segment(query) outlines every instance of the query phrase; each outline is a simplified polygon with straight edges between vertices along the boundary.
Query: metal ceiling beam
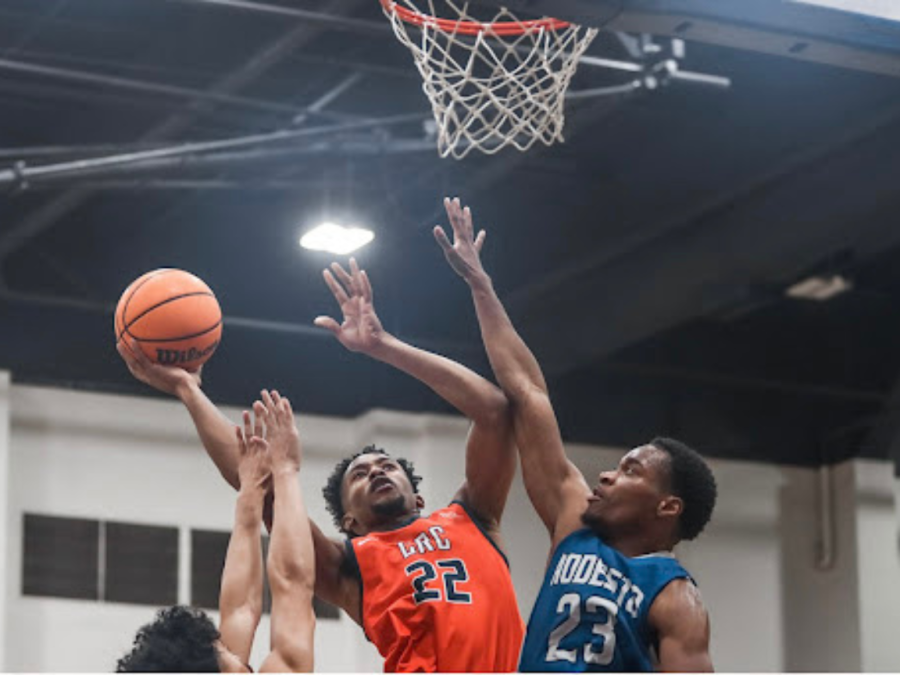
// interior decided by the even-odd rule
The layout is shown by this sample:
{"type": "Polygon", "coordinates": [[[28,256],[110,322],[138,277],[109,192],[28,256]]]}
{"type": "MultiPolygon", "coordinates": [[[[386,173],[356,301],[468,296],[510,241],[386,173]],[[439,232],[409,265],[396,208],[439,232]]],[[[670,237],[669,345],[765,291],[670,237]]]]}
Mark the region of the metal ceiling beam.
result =
{"type": "MultiPolygon", "coordinates": [[[[215,141],[191,143],[98,158],[78,159],[60,163],[31,167],[20,162],[12,168],[0,170],[0,185],[15,185],[26,187],[30,183],[42,180],[128,171],[134,166],[149,164],[155,168],[183,165],[187,157],[200,156],[204,153],[281,142],[406,123],[422,119],[422,113],[413,113],[384,118],[378,118],[329,126],[296,128],[215,141]],[[171,164],[165,160],[174,160],[171,164]]],[[[0,257],[9,252],[0,239],[0,257]]]]}
{"type": "Polygon", "coordinates": [[[4,71],[108,88],[119,89],[157,95],[162,95],[199,101],[209,101],[219,105],[228,105],[250,110],[287,114],[314,114],[332,118],[344,117],[275,102],[184,87],[69,68],[64,68],[4,58],[0,58],[0,71],[4,71]]]}
{"type": "MultiPolygon", "coordinates": [[[[44,82],[25,82],[0,79],[0,94],[13,105],[24,105],[35,106],[45,114],[52,114],[52,106],[56,106],[60,101],[80,103],[99,109],[103,106],[120,110],[124,108],[130,110],[139,109],[144,114],[151,111],[158,114],[163,114],[182,108],[183,102],[171,97],[131,96],[118,92],[104,91],[64,84],[44,82]]],[[[246,128],[253,114],[243,110],[231,108],[226,110],[217,110],[215,118],[206,118],[202,126],[196,125],[198,131],[213,135],[226,133],[220,129],[246,128]]]]}
{"type": "Polygon", "coordinates": [[[886,165],[900,165],[900,147],[885,143],[876,132],[900,117],[900,110],[891,108],[860,138],[859,132],[839,145],[806,156],[733,191],[700,211],[650,229],[643,228],[625,242],[583,259],[509,297],[510,312],[524,316],[520,326],[551,374],[559,374],[596,361],[624,347],[686,321],[725,308],[739,300],[725,293],[711,299],[711,289],[732,283],[740,289],[749,281],[782,284],[841,248],[854,247],[860,259],[900,243],[900,234],[884,206],[896,200],[896,184],[892,173],[872,169],[873,157],[879,156],[886,165]],[[843,192],[834,188],[847,174],[860,177],[853,192],[843,192]],[[558,326],[578,326],[577,330],[561,331],[558,326]],[[589,308],[583,303],[586,296],[592,299],[589,308]]]}
{"type": "MultiPolygon", "coordinates": [[[[304,24],[293,28],[260,50],[240,67],[217,81],[206,90],[207,94],[231,95],[286,58],[295,50],[306,44],[320,34],[320,27],[304,24]]],[[[55,225],[61,219],[86,202],[96,192],[83,188],[75,188],[60,195],[31,212],[23,219],[9,226],[0,238],[0,286],[3,282],[3,268],[6,260],[27,241],[55,225]]],[[[191,100],[184,110],[168,117],[137,140],[144,142],[164,140],[182,132],[217,103],[206,100],[191,100]]],[[[349,0],[340,3],[323,0],[318,5],[337,14],[351,11],[364,0],[349,0]]]]}
{"type": "MultiPolygon", "coordinates": [[[[65,28],[68,31],[79,31],[99,33],[105,36],[111,36],[122,37],[122,26],[111,27],[90,22],[52,16],[46,16],[43,21],[44,25],[51,25],[65,28]]],[[[33,13],[25,13],[12,11],[0,5],[0,20],[8,27],[13,21],[32,22],[35,17],[33,13]]]]}
{"type": "Polygon", "coordinates": [[[168,1],[194,5],[205,5],[259,14],[266,14],[278,17],[288,17],[324,28],[341,31],[370,35],[379,35],[392,34],[392,30],[388,22],[363,20],[340,15],[331,11],[327,12],[313,11],[292,7],[240,0],[170,0],[168,1]]]}
{"type": "Polygon", "coordinates": [[[502,6],[531,15],[550,15],[575,22],[628,33],[646,33],[714,44],[736,49],[760,52],[788,58],[900,77],[900,23],[786,0],[622,0],[476,0],[483,5],[502,6]]]}
{"type": "MultiPolygon", "coordinates": [[[[161,191],[272,191],[295,192],[299,190],[324,190],[329,188],[331,184],[325,180],[220,179],[132,178],[134,179],[93,179],[77,182],[78,186],[103,191],[133,191],[138,192],[161,191]]],[[[60,189],[61,187],[54,183],[38,183],[34,189],[60,189]]]]}

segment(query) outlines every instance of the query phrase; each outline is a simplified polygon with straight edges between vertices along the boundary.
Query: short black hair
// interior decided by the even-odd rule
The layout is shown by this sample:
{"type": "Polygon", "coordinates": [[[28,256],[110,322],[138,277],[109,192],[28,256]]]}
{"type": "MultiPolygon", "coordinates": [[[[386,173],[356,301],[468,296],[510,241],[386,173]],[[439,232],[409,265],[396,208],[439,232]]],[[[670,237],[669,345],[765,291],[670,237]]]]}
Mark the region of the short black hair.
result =
{"type": "Polygon", "coordinates": [[[215,642],[221,635],[208,615],[200,609],[183,606],[173,606],[159,611],[154,621],[143,626],[136,634],[132,651],[117,661],[116,672],[220,672],[215,642]]]}
{"type": "Polygon", "coordinates": [[[717,487],[714,475],[700,454],[682,442],[671,438],[657,437],[649,443],[669,455],[670,486],[672,493],[683,501],[684,508],[679,520],[679,538],[685,540],[693,540],[701,533],[710,520],[717,498],[717,487]]]}
{"type": "MultiPolygon", "coordinates": [[[[349,465],[357,458],[365,454],[378,454],[390,456],[387,451],[374,445],[368,445],[360,451],[341,461],[335,466],[323,489],[323,495],[326,501],[327,509],[332,516],[335,524],[340,531],[346,533],[343,528],[342,521],[345,514],[342,499],[343,478],[349,465]]],[[[414,494],[418,494],[418,485],[422,479],[415,472],[413,463],[403,458],[394,458],[404,471],[412,486],[414,494]]]]}

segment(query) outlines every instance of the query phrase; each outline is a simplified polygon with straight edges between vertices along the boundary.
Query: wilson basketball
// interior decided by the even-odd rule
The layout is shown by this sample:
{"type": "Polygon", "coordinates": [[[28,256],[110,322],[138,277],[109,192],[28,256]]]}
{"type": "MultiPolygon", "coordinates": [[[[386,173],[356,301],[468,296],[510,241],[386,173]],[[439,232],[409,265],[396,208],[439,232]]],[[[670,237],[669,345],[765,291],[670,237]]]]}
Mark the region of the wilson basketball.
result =
{"type": "Polygon", "coordinates": [[[159,269],[147,273],[135,280],[123,293],[116,308],[114,324],[117,343],[125,334],[133,339],[150,359],[162,365],[173,365],[193,371],[210,358],[219,344],[222,328],[222,317],[219,305],[212,291],[200,278],[179,269],[159,269]]]}

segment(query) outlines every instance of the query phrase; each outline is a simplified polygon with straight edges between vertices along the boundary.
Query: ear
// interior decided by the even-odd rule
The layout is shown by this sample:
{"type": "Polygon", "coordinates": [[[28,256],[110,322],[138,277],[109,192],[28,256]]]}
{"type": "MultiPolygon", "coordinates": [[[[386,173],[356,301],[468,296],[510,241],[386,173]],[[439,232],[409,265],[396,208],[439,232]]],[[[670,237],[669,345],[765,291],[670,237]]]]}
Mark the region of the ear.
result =
{"type": "Polygon", "coordinates": [[[356,518],[349,513],[345,513],[341,520],[341,527],[342,531],[346,534],[356,534],[354,528],[357,524],[356,518]]]}
{"type": "Polygon", "coordinates": [[[424,509],[425,504],[424,499],[421,495],[417,494],[415,496],[415,500],[416,508],[421,511],[423,509],[424,509]]]}
{"type": "Polygon", "coordinates": [[[658,504],[657,509],[657,515],[661,517],[679,517],[682,513],[684,509],[684,503],[682,499],[678,497],[670,495],[661,500],[658,504]]]}

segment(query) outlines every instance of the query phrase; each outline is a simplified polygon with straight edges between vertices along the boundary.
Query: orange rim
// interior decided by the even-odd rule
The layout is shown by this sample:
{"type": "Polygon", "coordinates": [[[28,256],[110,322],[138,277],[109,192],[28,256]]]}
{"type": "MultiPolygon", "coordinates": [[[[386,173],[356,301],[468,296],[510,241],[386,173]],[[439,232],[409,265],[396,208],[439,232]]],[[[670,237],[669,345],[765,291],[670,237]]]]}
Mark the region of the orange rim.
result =
{"type": "Polygon", "coordinates": [[[402,6],[393,0],[381,0],[381,4],[387,12],[395,13],[404,22],[423,27],[434,28],[443,32],[455,34],[474,35],[487,32],[499,36],[513,36],[544,29],[553,31],[567,28],[571,23],[551,18],[524,21],[488,23],[447,19],[443,19],[417,12],[402,6]]]}

